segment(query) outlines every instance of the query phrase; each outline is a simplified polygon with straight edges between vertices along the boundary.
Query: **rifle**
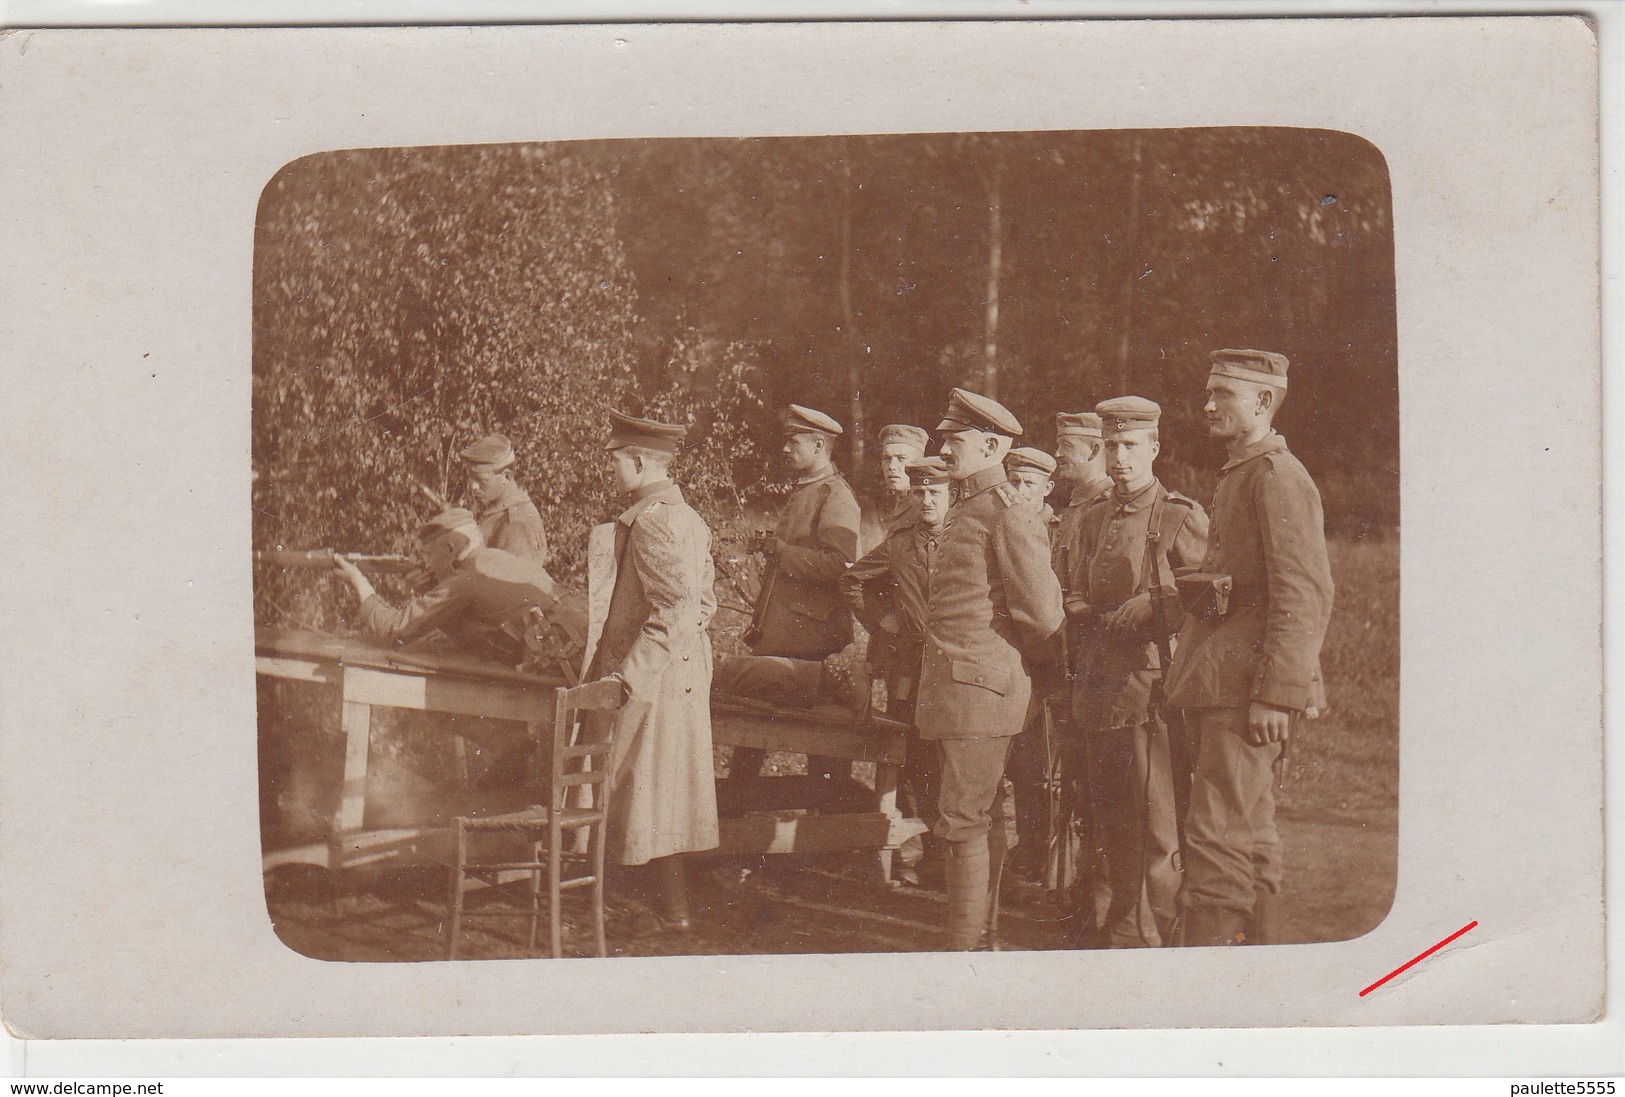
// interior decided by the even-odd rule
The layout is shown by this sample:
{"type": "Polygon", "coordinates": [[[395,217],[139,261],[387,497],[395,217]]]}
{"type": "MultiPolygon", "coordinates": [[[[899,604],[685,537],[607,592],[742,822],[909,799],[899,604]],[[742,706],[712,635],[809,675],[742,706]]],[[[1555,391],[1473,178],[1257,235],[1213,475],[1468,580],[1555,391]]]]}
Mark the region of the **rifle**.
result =
{"type": "MultiPolygon", "coordinates": [[[[1068,845],[1073,845],[1076,896],[1072,913],[1076,922],[1071,935],[1072,947],[1096,947],[1099,928],[1095,923],[1093,884],[1103,875],[1101,867],[1104,844],[1103,821],[1096,802],[1090,747],[1085,729],[1072,727],[1071,751],[1057,750],[1054,757],[1062,770],[1052,802],[1064,825],[1062,849],[1056,850],[1055,830],[1050,832],[1052,862],[1057,852],[1065,857],[1068,845]],[[1072,766],[1065,764],[1070,753],[1072,766]]],[[[1075,632],[1077,625],[1063,613],[1061,640],[1064,677],[1067,684],[1065,723],[1071,724],[1073,699],[1078,675],[1074,652],[1081,646],[1075,632]]],[[[1071,576],[1070,545],[1061,545],[1060,572],[1063,606],[1068,595],[1071,576]]],[[[1053,734],[1052,725],[1046,721],[1046,734],[1053,734]]],[[[1057,878],[1064,884],[1064,873],[1057,878]]]]}
{"type": "Polygon", "coordinates": [[[445,510],[449,508],[450,504],[446,497],[436,491],[420,480],[412,479],[413,484],[427,497],[432,501],[439,510],[445,510]]]}
{"type": "Polygon", "coordinates": [[[1159,552],[1161,505],[1153,507],[1147,538],[1146,569],[1152,614],[1151,626],[1159,657],[1159,669],[1152,679],[1149,701],[1152,711],[1160,714],[1168,735],[1168,747],[1178,850],[1182,874],[1187,858],[1186,817],[1189,806],[1192,774],[1182,710],[1168,706],[1165,691],[1165,679],[1171,663],[1171,632],[1167,623],[1165,594],[1161,580],[1162,559],[1159,552]]]}
{"type": "Polygon", "coordinates": [[[383,554],[342,553],[328,549],[306,550],[254,550],[253,561],[281,567],[334,569],[336,558],[341,558],[366,571],[390,574],[408,574],[417,570],[419,566],[416,560],[408,556],[383,554]]]}
{"type": "MultiPolygon", "coordinates": [[[[766,562],[767,571],[754,605],[751,625],[744,632],[743,639],[747,647],[754,649],[762,638],[762,630],[767,610],[777,581],[780,565],[776,555],[766,562]]],[[[753,543],[772,536],[768,531],[758,531],[752,538],[753,543]]]]}

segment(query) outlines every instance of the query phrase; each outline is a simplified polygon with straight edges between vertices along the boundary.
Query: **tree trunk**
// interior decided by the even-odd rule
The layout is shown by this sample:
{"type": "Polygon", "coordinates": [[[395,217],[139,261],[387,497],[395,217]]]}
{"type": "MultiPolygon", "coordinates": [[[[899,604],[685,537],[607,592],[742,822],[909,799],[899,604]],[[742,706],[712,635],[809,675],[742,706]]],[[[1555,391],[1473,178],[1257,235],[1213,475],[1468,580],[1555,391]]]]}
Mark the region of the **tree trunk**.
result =
{"type": "Polygon", "coordinates": [[[838,289],[847,362],[846,368],[849,405],[847,429],[851,448],[851,475],[859,475],[864,463],[864,430],[862,396],[862,356],[865,350],[858,342],[851,286],[852,244],[852,211],[853,201],[850,158],[843,143],[842,178],[839,236],[840,249],[839,256],[838,289]]]}
{"type": "Polygon", "coordinates": [[[984,365],[983,394],[998,400],[999,381],[998,350],[998,330],[1002,257],[1002,160],[996,160],[989,186],[989,252],[984,329],[984,365]]]}
{"type": "Polygon", "coordinates": [[[1139,229],[1142,173],[1143,137],[1137,134],[1133,141],[1129,205],[1124,245],[1125,261],[1123,270],[1124,284],[1117,360],[1116,394],[1128,392],[1130,371],[1129,366],[1130,344],[1134,315],[1134,303],[1141,274],[1139,229]]]}

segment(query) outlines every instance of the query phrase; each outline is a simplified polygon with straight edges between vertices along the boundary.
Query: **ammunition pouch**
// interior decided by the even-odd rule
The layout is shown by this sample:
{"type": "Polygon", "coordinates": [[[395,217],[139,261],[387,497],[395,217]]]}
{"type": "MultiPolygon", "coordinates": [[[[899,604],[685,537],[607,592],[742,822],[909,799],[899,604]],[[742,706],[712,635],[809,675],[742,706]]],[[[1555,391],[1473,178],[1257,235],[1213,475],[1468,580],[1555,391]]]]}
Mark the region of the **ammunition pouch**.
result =
{"type": "Polygon", "coordinates": [[[1222,620],[1229,612],[1234,581],[1230,575],[1206,572],[1191,572],[1176,576],[1175,582],[1180,602],[1186,612],[1202,620],[1211,621],[1222,620]]]}

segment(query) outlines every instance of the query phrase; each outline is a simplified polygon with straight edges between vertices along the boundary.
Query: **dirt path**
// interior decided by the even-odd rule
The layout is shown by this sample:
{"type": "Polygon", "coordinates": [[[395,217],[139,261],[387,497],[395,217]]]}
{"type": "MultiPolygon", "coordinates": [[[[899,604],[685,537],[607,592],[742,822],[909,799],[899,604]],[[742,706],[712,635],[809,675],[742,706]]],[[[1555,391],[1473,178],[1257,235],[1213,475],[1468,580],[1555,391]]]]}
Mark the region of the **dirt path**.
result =
{"type": "MultiPolygon", "coordinates": [[[[627,870],[612,887],[607,928],[612,955],[840,953],[931,951],[940,945],[946,909],[940,888],[884,888],[872,882],[870,857],[854,854],[708,862],[692,874],[694,929],[685,935],[663,931],[640,895],[637,874],[627,870]]],[[[291,948],[322,960],[421,961],[443,956],[442,922],[447,884],[443,869],[411,869],[337,878],[317,868],[287,867],[267,878],[268,902],[277,933],[291,948]]],[[[1288,942],[1339,941],[1369,932],[1385,915],[1393,895],[1396,837],[1393,828],[1285,817],[1281,822],[1288,882],[1283,929],[1288,942]]],[[[1007,886],[1000,932],[1007,949],[1068,948],[1064,925],[1052,903],[1007,886]]],[[[476,959],[526,956],[524,920],[474,922],[465,931],[461,955],[476,959]]],[[[584,956],[591,943],[578,905],[566,905],[566,952],[584,956]]],[[[470,910],[486,909],[507,896],[479,893],[469,897],[470,910]]]]}

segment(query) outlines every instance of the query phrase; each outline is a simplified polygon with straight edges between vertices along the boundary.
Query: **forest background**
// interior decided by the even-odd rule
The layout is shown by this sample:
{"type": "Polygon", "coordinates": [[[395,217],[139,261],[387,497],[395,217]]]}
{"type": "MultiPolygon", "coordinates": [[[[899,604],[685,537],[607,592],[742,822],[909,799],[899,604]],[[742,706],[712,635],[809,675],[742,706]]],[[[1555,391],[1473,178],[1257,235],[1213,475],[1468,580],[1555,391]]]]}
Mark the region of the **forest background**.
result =
{"type": "Polygon", "coordinates": [[[414,482],[461,495],[457,451],[488,430],[509,434],[522,458],[516,473],[545,516],[556,577],[579,579],[588,528],[617,512],[601,448],[609,407],[690,423],[690,442],[675,475],[719,531],[782,491],[779,424],[786,402],[822,408],[848,426],[837,460],[867,505],[878,501],[875,435],[890,421],[934,426],[954,385],[997,397],[1028,427],[1022,443],[1052,447],[1054,414],[1132,392],[1164,405],[1162,479],[1205,502],[1221,459],[1198,417],[1210,349],[1235,345],[1283,351],[1292,361],[1290,396],[1278,425],[1321,485],[1332,531],[1362,536],[1396,528],[1398,515],[1397,357],[1390,202],[1385,164],[1376,148],[1349,134],[1309,130],[1195,130],[627,141],[340,151],[307,157],[285,167],[264,190],[256,233],[253,400],[254,544],[400,552],[430,506],[414,482]]]}
{"type": "MultiPolygon", "coordinates": [[[[1303,940],[1341,939],[1376,924],[1393,894],[1398,791],[1399,549],[1398,363],[1391,198],[1382,154],[1356,135],[1291,128],[612,141],[332,151],[291,162],[265,186],[256,225],[253,323],[253,545],[405,553],[432,506],[416,484],[466,499],[457,451],[490,430],[508,434],[521,458],[515,474],[544,515],[555,578],[580,586],[588,529],[620,512],[602,447],[610,407],[690,424],[688,444],[673,473],[714,530],[720,569],[717,650],[735,650],[755,592],[741,537],[768,519],[784,484],[779,423],[789,401],[824,409],[848,427],[836,458],[866,506],[870,543],[881,498],[875,436],[890,421],[935,427],[953,385],[996,396],[1025,423],[1024,443],[1052,448],[1055,412],[1086,410],[1112,395],[1141,394],[1163,405],[1161,479],[1207,505],[1223,454],[1199,418],[1210,349],[1240,346],[1281,351],[1291,359],[1291,390],[1277,424],[1322,489],[1338,593],[1322,659],[1333,706],[1294,752],[1291,783],[1279,798],[1306,875],[1293,913],[1303,940]]],[[[320,698],[287,696],[261,681],[261,811],[267,845],[324,835],[337,794],[343,738],[320,698]]],[[[352,632],[354,596],[332,575],[255,566],[256,622],[352,632]]],[[[400,719],[400,734],[377,736],[370,798],[401,804],[467,761],[436,726],[400,719]]],[[[385,576],[379,587],[394,598],[409,593],[385,576]]]]}

